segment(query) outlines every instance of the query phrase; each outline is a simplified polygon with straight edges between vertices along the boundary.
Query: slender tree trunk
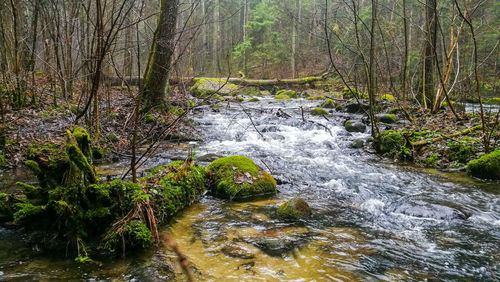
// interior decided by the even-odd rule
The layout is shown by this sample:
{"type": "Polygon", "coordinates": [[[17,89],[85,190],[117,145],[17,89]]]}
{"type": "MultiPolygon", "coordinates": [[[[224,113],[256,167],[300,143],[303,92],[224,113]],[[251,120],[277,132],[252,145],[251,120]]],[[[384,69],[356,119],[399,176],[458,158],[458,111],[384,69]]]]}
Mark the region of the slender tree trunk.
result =
{"type": "Polygon", "coordinates": [[[157,29],[156,29],[147,68],[144,76],[143,95],[143,109],[148,110],[155,107],[164,105],[168,87],[168,81],[173,53],[175,48],[175,36],[176,34],[175,27],[177,19],[178,5],[178,0],[161,0],[160,5],[160,12],[157,29]]]}
{"type": "Polygon", "coordinates": [[[376,92],[376,71],[375,58],[376,40],[375,33],[377,21],[378,0],[372,0],[372,21],[371,25],[370,46],[369,71],[369,85],[368,89],[369,99],[369,109],[371,122],[372,132],[372,136],[377,136],[379,133],[378,126],[377,128],[374,111],[376,92]]]}
{"type": "Polygon", "coordinates": [[[404,49],[403,62],[402,83],[402,98],[403,110],[406,111],[407,109],[407,75],[408,55],[408,51],[409,47],[407,23],[406,4],[406,0],[402,0],[403,12],[403,21],[404,43],[404,49]]]}
{"type": "Polygon", "coordinates": [[[426,37],[424,51],[424,74],[423,91],[424,107],[427,107],[427,105],[432,105],[434,98],[434,54],[432,49],[436,47],[437,29],[436,19],[437,7],[436,0],[426,0],[426,20],[425,29],[426,37]]]}

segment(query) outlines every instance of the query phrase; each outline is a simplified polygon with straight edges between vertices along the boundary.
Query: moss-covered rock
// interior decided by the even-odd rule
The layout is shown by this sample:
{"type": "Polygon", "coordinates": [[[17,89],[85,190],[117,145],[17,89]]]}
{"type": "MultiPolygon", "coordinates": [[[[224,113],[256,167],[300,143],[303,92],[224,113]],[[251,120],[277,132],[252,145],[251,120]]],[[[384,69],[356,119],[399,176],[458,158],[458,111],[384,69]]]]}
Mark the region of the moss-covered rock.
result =
{"type": "Polygon", "coordinates": [[[407,145],[406,140],[402,134],[397,132],[391,131],[387,131],[380,134],[375,138],[374,143],[376,151],[381,154],[388,157],[394,157],[401,160],[407,160],[411,158],[411,153],[407,145]]]}
{"type": "Polygon", "coordinates": [[[363,133],[366,129],[366,125],[364,124],[360,121],[354,120],[349,120],[344,123],[344,125],[345,129],[349,132],[356,132],[363,133]]]}
{"type": "Polygon", "coordinates": [[[194,84],[190,89],[191,95],[199,97],[207,97],[216,93],[223,95],[231,95],[235,94],[238,90],[238,86],[234,84],[222,79],[201,77],[202,78],[193,78],[194,84]]]}
{"type": "Polygon", "coordinates": [[[301,219],[307,217],[311,215],[311,209],[305,200],[301,198],[294,198],[282,204],[278,209],[278,216],[285,219],[301,219]]]}
{"type": "Polygon", "coordinates": [[[274,97],[274,99],[281,100],[287,100],[291,99],[291,97],[283,93],[281,94],[279,94],[274,97]]]}
{"type": "Polygon", "coordinates": [[[351,143],[350,147],[357,149],[363,148],[364,144],[364,140],[360,139],[356,139],[351,143]]]}
{"type": "Polygon", "coordinates": [[[0,155],[0,168],[1,168],[5,167],[7,163],[6,162],[5,156],[4,155],[0,155]]]}
{"type": "Polygon", "coordinates": [[[254,97],[255,98],[251,98],[246,101],[247,102],[259,102],[260,100],[258,98],[254,97]]]}
{"type": "Polygon", "coordinates": [[[388,101],[391,102],[395,102],[396,99],[395,99],[393,95],[387,94],[383,95],[379,98],[382,100],[388,101]]]}
{"type": "Polygon", "coordinates": [[[251,159],[243,156],[232,156],[221,158],[214,161],[206,168],[207,174],[210,184],[210,190],[216,196],[232,200],[241,200],[259,196],[272,194],[276,193],[276,182],[272,176],[254,163],[251,159]]]}
{"type": "Polygon", "coordinates": [[[497,150],[489,154],[483,156],[478,159],[468,162],[466,169],[468,174],[474,177],[485,179],[491,179],[500,180],[500,149],[497,150]]]}
{"type": "Polygon", "coordinates": [[[321,106],[323,108],[334,109],[336,106],[333,100],[332,99],[328,99],[322,103],[321,106]]]}
{"type": "Polygon", "coordinates": [[[398,119],[398,117],[396,115],[384,113],[379,114],[375,115],[376,119],[381,122],[386,123],[393,123],[397,121],[398,119]]]}
{"type": "Polygon", "coordinates": [[[327,111],[321,108],[315,108],[310,111],[311,115],[320,116],[327,116],[330,114],[327,111]]]}
{"type": "Polygon", "coordinates": [[[289,90],[283,89],[276,92],[276,94],[277,96],[282,95],[286,95],[291,98],[298,98],[298,95],[296,91],[292,90],[289,90]]]}
{"type": "Polygon", "coordinates": [[[325,98],[325,96],[310,96],[305,99],[309,100],[324,100],[325,98]]]}

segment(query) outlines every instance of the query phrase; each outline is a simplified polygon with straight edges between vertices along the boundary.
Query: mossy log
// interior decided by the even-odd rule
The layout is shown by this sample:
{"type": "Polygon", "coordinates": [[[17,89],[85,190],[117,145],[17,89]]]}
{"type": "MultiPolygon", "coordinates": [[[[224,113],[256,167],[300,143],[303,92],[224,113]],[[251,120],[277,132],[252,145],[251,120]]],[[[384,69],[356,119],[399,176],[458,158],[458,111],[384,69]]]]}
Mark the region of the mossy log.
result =
{"type": "MultiPolygon", "coordinates": [[[[258,79],[236,78],[212,78],[214,79],[223,80],[241,86],[264,87],[262,88],[273,87],[283,87],[293,85],[303,85],[310,84],[316,82],[325,80],[328,77],[324,76],[314,76],[310,77],[306,77],[293,79],[258,79]]],[[[130,86],[137,86],[141,83],[142,79],[141,77],[127,77],[123,79],[116,77],[109,76],[105,78],[109,86],[122,86],[124,83],[130,86]]],[[[169,85],[173,85],[181,83],[186,84],[191,86],[195,83],[194,78],[190,77],[184,77],[182,78],[173,78],[169,79],[169,85]]]]}
{"type": "Polygon", "coordinates": [[[116,180],[110,183],[99,179],[92,164],[92,156],[89,136],[84,129],[76,128],[71,132],[67,132],[66,144],[57,144],[51,143],[33,146],[29,149],[27,165],[39,178],[39,187],[23,183],[17,183],[20,191],[14,194],[0,194],[0,222],[12,222],[12,226],[22,227],[28,232],[29,238],[35,239],[41,248],[65,251],[75,250],[77,256],[85,256],[94,250],[103,253],[114,254],[125,248],[148,248],[158,239],[157,224],[168,221],[174,214],[199,198],[205,192],[205,169],[189,160],[176,162],[157,168],[137,183],[116,180]]]}

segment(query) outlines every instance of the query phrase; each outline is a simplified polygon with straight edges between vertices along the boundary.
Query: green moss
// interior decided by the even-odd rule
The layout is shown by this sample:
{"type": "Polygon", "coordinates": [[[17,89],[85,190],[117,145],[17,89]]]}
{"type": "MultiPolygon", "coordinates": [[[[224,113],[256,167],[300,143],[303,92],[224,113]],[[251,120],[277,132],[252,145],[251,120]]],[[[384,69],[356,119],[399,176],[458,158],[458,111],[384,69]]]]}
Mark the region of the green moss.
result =
{"type": "Polygon", "coordinates": [[[210,187],[212,192],[217,196],[228,199],[235,200],[239,200],[266,194],[274,194],[276,191],[276,182],[271,175],[258,166],[249,158],[242,156],[232,156],[218,159],[211,163],[206,169],[211,183],[210,187]]]}
{"type": "Polygon", "coordinates": [[[169,111],[170,114],[177,116],[181,116],[185,112],[183,108],[171,107],[170,107],[168,111],[169,111]]]}
{"type": "Polygon", "coordinates": [[[66,151],[72,163],[76,165],[76,167],[84,173],[87,180],[92,184],[97,182],[97,177],[93,168],[89,163],[87,158],[79,148],[78,146],[74,144],[68,143],[66,146],[66,151]]]}
{"type": "Polygon", "coordinates": [[[9,211],[10,204],[9,203],[9,195],[5,193],[0,193],[0,212],[4,212],[4,213],[9,211]]]}
{"type": "Polygon", "coordinates": [[[460,163],[467,163],[469,160],[471,156],[472,152],[472,147],[469,145],[464,144],[460,142],[457,142],[453,141],[448,143],[448,148],[449,160],[452,161],[456,161],[460,163]]]}
{"type": "Polygon", "coordinates": [[[331,109],[335,108],[335,104],[333,100],[331,99],[329,99],[327,100],[321,104],[322,109],[323,108],[327,108],[331,109]]]}
{"type": "Polygon", "coordinates": [[[289,90],[283,89],[278,91],[277,92],[276,94],[277,96],[282,95],[286,95],[290,97],[291,98],[297,98],[298,96],[298,94],[293,90],[289,90]]]}
{"type": "Polygon", "coordinates": [[[263,94],[261,92],[258,88],[254,87],[245,87],[239,90],[240,95],[241,94],[247,96],[259,96],[263,94]]]}
{"type": "Polygon", "coordinates": [[[422,161],[421,162],[425,167],[430,168],[435,167],[439,159],[439,157],[434,153],[430,153],[429,156],[422,161]]]}
{"type": "Polygon", "coordinates": [[[350,99],[356,98],[361,99],[368,99],[368,94],[366,93],[359,92],[357,89],[353,88],[352,87],[350,91],[349,88],[345,87],[342,94],[343,94],[343,98],[347,100],[350,99]]]}
{"type": "Polygon", "coordinates": [[[397,114],[401,112],[402,112],[403,109],[400,107],[395,107],[391,108],[388,112],[391,114],[397,114]]]}
{"type": "Polygon", "coordinates": [[[82,128],[76,126],[71,134],[76,141],[79,149],[84,155],[87,159],[89,163],[92,163],[92,153],[90,137],[86,130],[82,128]]]}
{"type": "Polygon", "coordinates": [[[151,113],[149,113],[145,115],[143,119],[145,123],[150,124],[154,123],[156,120],[155,116],[151,113]]]}
{"type": "Polygon", "coordinates": [[[313,109],[312,109],[310,113],[313,115],[320,116],[328,116],[329,114],[328,112],[321,108],[315,108],[313,109]]]}
{"type": "Polygon", "coordinates": [[[237,97],[235,98],[231,101],[238,102],[243,102],[245,99],[242,97],[237,97]]]}
{"type": "Polygon", "coordinates": [[[282,204],[278,209],[278,216],[285,219],[299,219],[304,218],[310,215],[311,214],[311,210],[309,206],[306,201],[301,198],[295,198],[293,199],[288,201],[282,204]]]}
{"type": "Polygon", "coordinates": [[[146,249],[152,246],[153,242],[153,238],[151,232],[148,228],[143,222],[139,221],[133,221],[128,224],[126,228],[125,235],[129,237],[129,241],[132,247],[137,246],[146,249]]]}
{"type": "Polygon", "coordinates": [[[254,97],[255,98],[251,98],[246,101],[248,102],[259,102],[260,100],[259,99],[254,97]]]}
{"type": "Polygon", "coordinates": [[[500,97],[493,97],[495,98],[484,99],[483,104],[496,105],[500,105],[500,97]]]}
{"type": "Polygon", "coordinates": [[[4,155],[0,155],[0,168],[1,168],[5,167],[7,163],[6,162],[5,156],[4,155]]]}
{"type": "Polygon", "coordinates": [[[147,176],[142,179],[145,186],[155,197],[156,204],[162,207],[162,213],[168,216],[172,215],[181,209],[189,205],[201,196],[205,190],[205,169],[193,162],[177,161],[167,165],[156,168],[147,176]]]}
{"type": "Polygon", "coordinates": [[[201,77],[202,78],[193,78],[194,84],[190,89],[191,94],[198,97],[207,97],[216,93],[224,95],[231,95],[237,92],[238,88],[235,84],[228,82],[222,79],[201,77]]]}
{"type": "Polygon", "coordinates": [[[382,122],[387,123],[393,123],[397,121],[398,119],[399,118],[395,115],[391,114],[379,114],[381,115],[377,115],[377,119],[382,122]]]}
{"type": "Polygon", "coordinates": [[[34,204],[28,203],[18,203],[15,205],[17,210],[13,215],[14,221],[15,223],[19,223],[25,221],[34,221],[39,220],[39,216],[44,212],[45,208],[44,206],[32,205],[34,204]]]}
{"type": "Polygon", "coordinates": [[[395,102],[396,99],[395,99],[393,95],[387,94],[383,95],[379,98],[382,100],[385,100],[391,102],[395,102]]]}
{"type": "Polygon", "coordinates": [[[324,100],[325,98],[325,96],[311,96],[306,98],[308,99],[306,100],[324,100]]]}
{"type": "Polygon", "coordinates": [[[395,157],[401,160],[406,160],[411,158],[411,153],[408,147],[406,147],[406,141],[403,135],[399,133],[392,131],[387,131],[380,134],[375,138],[374,143],[376,151],[381,154],[388,157],[395,157]]]}
{"type": "Polygon", "coordinates": [[[499,149],[491,153],[483,156],[478,159],[471,161],[467,164],[467,173],[474,177],[485,179],[493,179],[500,180],[500,149],[499,149]]]}
{"type": "Polygon", "coordinates": [[[278,94],[280,95],[276,95],[274,98],[274,99],[283,100],[287,100],[291,99],[288,95],[284,94],[278,94]]]}

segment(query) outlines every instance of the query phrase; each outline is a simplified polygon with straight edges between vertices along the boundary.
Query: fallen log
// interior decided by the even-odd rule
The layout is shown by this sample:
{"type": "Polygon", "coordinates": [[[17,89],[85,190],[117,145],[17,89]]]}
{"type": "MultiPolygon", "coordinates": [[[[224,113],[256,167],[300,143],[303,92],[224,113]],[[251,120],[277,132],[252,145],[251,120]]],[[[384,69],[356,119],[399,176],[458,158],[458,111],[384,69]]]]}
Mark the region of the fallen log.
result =
{"type": "MultiPolygon", "coordinates": [[[[209,79],[218,80],[222,80],[227,81],[240,86],[261,87],[277,87],[296,86],[309,84],[324,80],[328,77],[324,75],[322,76],[315,76],[291,79],[258,79],[236,78],[207,78],[209,79]]],[[[125,79],[115,76],[106,76],[105,80],[108,85],[112,87],[129,85],[130,86],[138,86],[141,81],[142,81],[142,77],[134,76],[136,77],[126,77],[125,79]]],[[[175,85],[180,83],[184,83],[190,85],[194,82],[194,77],[184,77],[180,78],[173,78],[169,80],[170,85],[175,85]]]]}

